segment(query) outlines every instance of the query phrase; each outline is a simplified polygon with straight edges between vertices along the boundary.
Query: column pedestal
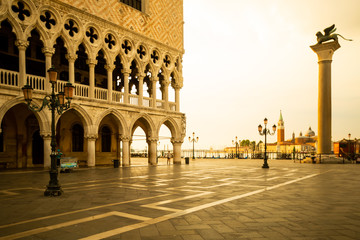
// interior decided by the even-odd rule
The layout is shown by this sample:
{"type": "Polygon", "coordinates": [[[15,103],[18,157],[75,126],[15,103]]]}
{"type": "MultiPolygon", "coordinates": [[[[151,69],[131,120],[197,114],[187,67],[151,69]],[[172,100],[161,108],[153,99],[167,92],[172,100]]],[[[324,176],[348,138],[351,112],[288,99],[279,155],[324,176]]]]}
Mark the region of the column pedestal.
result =
{"type": "Polygon", "coordinates": [[[335,41],[322,44],[317,44],[309,47],[318,55],[319,70],[318,93],[318,143],[317,154],[331,154],[331,124],[332,120],[331,105],[331,67],[332,57],[334,53],[340,47],[339,42],[335,41]]]}

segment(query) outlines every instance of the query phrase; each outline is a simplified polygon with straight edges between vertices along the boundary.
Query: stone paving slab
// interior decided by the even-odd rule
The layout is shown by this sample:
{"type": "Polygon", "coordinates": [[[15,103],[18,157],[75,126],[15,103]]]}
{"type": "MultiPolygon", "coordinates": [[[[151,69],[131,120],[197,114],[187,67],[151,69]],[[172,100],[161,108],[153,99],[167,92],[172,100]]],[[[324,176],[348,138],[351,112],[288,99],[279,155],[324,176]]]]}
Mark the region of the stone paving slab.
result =
{"type": "Polygon", "coordinates": [[[60,182],[65,193],[59,197],[44,197],[43,193],[49,180],[49,173],[43,170],[21,171],[0,171],[0,239],[169,239],[173,240],[202,239],[360,239],[360,194],[358,190],[360,181],[360,165],[352,164],[303,164],[280,160],[269,160],[270,169],[261,169],[262,160],[240,160],[198,159],[188,164],[152,167],[142,166],[123,168],[99,167],[91,169],[78,169],[71,173],[60,173],[60,182]]]}

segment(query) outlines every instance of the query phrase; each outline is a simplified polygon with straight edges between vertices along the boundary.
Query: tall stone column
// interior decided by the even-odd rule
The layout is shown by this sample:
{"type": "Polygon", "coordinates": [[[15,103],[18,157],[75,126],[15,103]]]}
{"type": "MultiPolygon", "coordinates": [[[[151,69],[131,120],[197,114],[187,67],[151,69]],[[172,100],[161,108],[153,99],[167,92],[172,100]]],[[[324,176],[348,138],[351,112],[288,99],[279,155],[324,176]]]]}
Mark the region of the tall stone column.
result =
{"type": "Polygon", "coordinates": [[[19,87],[22,87],[27,84],[26,75],[26,49],[29,45],[29,42],[27,41],[20,40],[16,40],[15,44],[18,48],[19,52],[19,87]]]}
{"type": "Polygon", "coordinates": [[[145,74],[141,74],[138,76],[139,84],[139,90],[138,88],[139,94],[139,106],[143,106],[143,80],[145,76],[145,74]]]}
{"type": "Polygon", "coordinates": [[[127,104],[129,103],[129,76],[131,72],[127,69],[123,69],[122,71],[124,79],[123,78],[124,84],[124,103],[127,104]]]}
{"type": "Polygon", "coordinates": [[[107,78],[108,82],[107,80],[108,94],[108,102],[110,103],[112,102],[112,98],[113,82],[113,70],[115,69],[115,65],[113,64],[109,64],[111,65],[106,65],[105,68],[107,71],[107,78]]]}
{"type": "Polygon", "coordinates": [[[122,166],[127,167],[131,166],[130,165],[130,137],[123,136],[121,137],[122,143],[122,166]]]}
{"type": "Polygon", "coordinates": [[[49,78],[49,74],[47,72],[48,69],[52,67],[52,57],[55,52],[55,48],[45,48],[45,46],[42,50],[45,56],[45,66],[46,78],[44,86],[46,92],[49,93],[51,92],[51,86],[49,78]]]}
{"type": "Polygon", "coordinates": [[[77,55],[75,54],[66,54],[66,59],[68,60],[69,66],[69,82],[72,84],[76,83],[75,82],[75,62],[77,58],[77,55]]]}
{"type": "Polygon", "coordinates": [[[334,53],[340,46],[337,41],[336,41],[310,46],[313,51],[317,54],[318,58],[319,69],[318,92],[318,143],[317,154],[331,154],[331,129],[332,116],[331,109],[331,67],[332,57],[334,53]]]}
{"type": "Polygon", "coordinates": [[[87,138],[88,154],[87,163],[89,167],[94,167],[95,165],[95,144],[97,137],[95,136],[88,136],[87,138]]]}
{"type": "Polygon", "coordinates": [[[50,168],[51,164],[51,156],[50,158],[51,150],[51,134],[49,133],[42,135],[42,136],[44,143],[44,168],[50,168]]]}
{"type": "Polygon", "coordinates": [[[180,112],[180,91],[181,87],[179,85],[175,85],[174,87],[175,91],[175,105],[176,103],[175,110],[178,112],[180,112]]]}
{"type": "Polygon", "coordinates": [[[89,67],[89,97],[90,99],[94,99],[95,89],[95,65],[97,64],[97,60],[95,59],[89,59],[88,58],[87,63],[89,67]]]}
{"type": "Polygon", "coordinates": [[[150,165],[157,165],[157,145],[158,139],[156,138],[148,138],[147,140],[149,152],[149,161],[150,165]]]}
{"type": "MultiPolygon", "coordinates": [[[[164,104],[163,108],[166,110],[169,110],[169,105],[168,96],[170,81],[165,81],[161,82],[163,83],[162,87],[161,91],[162,89],[162,100],[164,100],[164,104]]],[[[168,79],[167,77],[166,79],[168,79]]]]}
{"type": "Polygon", "coordinates": [[[183,142],[184,141],[180,140],[171,139],[171,143],[173,144],[173,155],[174,153],[173,160],[174,164],[181,164],[181,146],[183,142]]]}
{"type": "Polygon", "coordinates": [[[151,76],[152,87],[151,91],[152,99],[151,107],[154,108],[156,108],[156,84],[159,79],[157,76],[153,76],[152,78],[151,76]]]}

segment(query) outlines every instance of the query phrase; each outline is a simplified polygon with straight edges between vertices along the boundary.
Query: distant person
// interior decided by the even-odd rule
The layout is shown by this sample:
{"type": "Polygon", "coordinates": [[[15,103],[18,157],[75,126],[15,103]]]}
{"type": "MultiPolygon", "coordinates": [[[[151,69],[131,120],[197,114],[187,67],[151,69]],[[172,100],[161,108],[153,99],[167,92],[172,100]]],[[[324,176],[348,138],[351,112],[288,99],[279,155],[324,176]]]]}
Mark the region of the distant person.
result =
{"type": "Polygon", "coordinates": [[[63,154],[59,148],[57,151],[56,159],[57,157],[57,165],[59,168],[60,164],[60,161],[63,154]]]}
{"type": "Polygon", "coordinates": [[[167,155],[167,165],[170,165],[171,163],[171,161],[170,150],[167,155]]]}

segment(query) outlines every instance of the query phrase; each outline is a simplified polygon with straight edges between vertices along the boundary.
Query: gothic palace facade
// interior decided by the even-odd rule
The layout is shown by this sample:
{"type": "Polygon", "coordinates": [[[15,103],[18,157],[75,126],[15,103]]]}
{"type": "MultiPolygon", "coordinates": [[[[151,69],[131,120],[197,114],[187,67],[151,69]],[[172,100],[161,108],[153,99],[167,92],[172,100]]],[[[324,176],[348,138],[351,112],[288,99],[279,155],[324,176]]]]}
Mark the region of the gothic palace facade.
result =
{"type": "Polygon", "coordinates": [[[148,147],[149,164],[156,165],[156,152],[160,128],[163,124],[170,129],[175,163],[181,163],[181,147],[185,134],[186,122],[185,115],[180,112],[180,90],[183,85],[182,69],[183,43],[183,0],[11,0],[1,0],[0,5],[0,119],[1,126],[0,143],[0,163],[6,163],[7,168],[50,167],[51,115],[48,109],[38,112],[33,112],[27,107],[21,88],[28,83],[34,89],[32,103],[41,106],[43,98],[52,91],[47,71],[53,65],[58,72],[57,90],[61,90],[68,81],[75,86],[74,98],[71,102],[71,108],[60,116],[56,114],[56,144],[66,156],[75,157],[84,164],[88,166],[111,164],[113,159],[120,159],[123,166],[130,166],[130,148],[134,131],[139,127],[144,130],[148,147]],[[169,98],[170,90],[175,97],[172,102],[169,98]]]}

